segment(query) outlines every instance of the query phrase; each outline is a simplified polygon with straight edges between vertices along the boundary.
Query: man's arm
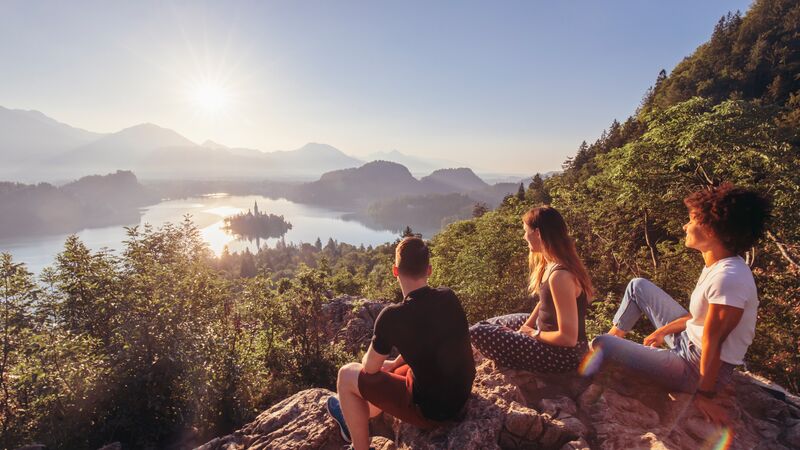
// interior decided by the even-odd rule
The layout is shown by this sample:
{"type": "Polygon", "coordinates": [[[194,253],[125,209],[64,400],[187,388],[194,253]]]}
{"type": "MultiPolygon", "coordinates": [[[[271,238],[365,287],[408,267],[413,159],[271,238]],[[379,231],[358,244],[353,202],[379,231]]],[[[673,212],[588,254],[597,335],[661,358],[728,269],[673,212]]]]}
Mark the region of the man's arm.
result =
{"type": "Polygon", "coordinates": [[[381,368],[388,355],[383,355],[379,353],[370,344],[370,346],[362,359],[362,363],[364,371],[369,374],[374,374],[381,370],[381,368]]]}
{"type": "Polygon", "coordinates": [[[703,391],[714,391],[716,387],[718,372],[721,365],[721,346],[730,333],[738,324],[745,310],[732,306],[711,303],[709,307],[704,324],[700,369],[699,389],[703,391]]]}
{"type": "Polygon", "coordinates": [[[658,347],[662,346],[664,341],[664,337],[671,334],[679,333],[686,329],[686,322],[692,317],[691,314],[687,314],[687,315],[680,317],[669,323],[657,329],[651,334],[644,338],[643,343],[644,346],[658,347]]]}
{"type": "Polygon", "coordinates": [[[393,361],[388,359],[383,362],[382,366],[382,370],[390,372],[406,363],[402,355],[398,355],[393,361]]]}
{"type": "MultiPolygon", "coordinates": [[[[700,376],[698,391],[707,392],[715,392],[718,374],[721,363],[720,357],[722,344],[741,319],[744,310],[733,306],[717,304],[710,304],[704,324],[702,348],[700,366],[700,376]]],[[[719,405],[715,404],[712,400],[701,394],[694,397],[695,405],[708,419],[717,424],[724,425],[730,420],[727,411],[719,405]]]]}

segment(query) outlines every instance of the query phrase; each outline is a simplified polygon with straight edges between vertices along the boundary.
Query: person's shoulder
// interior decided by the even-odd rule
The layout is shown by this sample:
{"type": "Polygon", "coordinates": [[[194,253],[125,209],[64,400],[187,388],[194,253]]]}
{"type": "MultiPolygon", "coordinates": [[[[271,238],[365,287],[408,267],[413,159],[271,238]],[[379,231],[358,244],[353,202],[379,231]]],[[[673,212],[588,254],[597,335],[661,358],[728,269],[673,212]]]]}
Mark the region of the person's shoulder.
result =
{"type": "Polygon", "coordinates": [[[737,256],[723,259],[719,261],[717,266],[713,270],[713,275],[717,278],[723,278],[727,280],[747,280],[752,279],[752,271],[743,258],[737,256]]]}
{"type": "Polygon", "coordinates": [[[577,283],[577,279],[575,275],[567,268],[562,266],[557,266],[550,275],[548,279],[548,283],[552,284],[553,283],[577,283]]]}
{"type": "Polygon", "coordinates": [[[707,285],[707,289],[711,292],[727,296],[740,296],[748,298],[755,296],[757,291],[754,277],[750,268],[743,259],[737,256],[720,261],[708,278],[707,285]]]}
{"type": "Polygon", "coordinates": [[[446,286],[440,286],[432,289],[432,294],[437,297],[443,298],[454,299],[458,300],[458,298],[454,291],[450,288],[446,286]]]}
{"type": "Polygon", "coordinates": [[[399,312],[403,309],[404,303],[395,303],[385,306],[380,312],[376,320],[377,321],[382,320],[386,320],[399,312]]]}

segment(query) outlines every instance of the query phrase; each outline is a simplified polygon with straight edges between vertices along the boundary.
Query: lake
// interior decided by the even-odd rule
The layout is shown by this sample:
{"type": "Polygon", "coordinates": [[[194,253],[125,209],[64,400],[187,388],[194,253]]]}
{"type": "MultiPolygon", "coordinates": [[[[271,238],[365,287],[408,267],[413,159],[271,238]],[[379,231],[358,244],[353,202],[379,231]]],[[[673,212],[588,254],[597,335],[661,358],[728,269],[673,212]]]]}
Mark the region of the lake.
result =
{"type": "MultiPolygon", "coordinates": [[[[251,209],[256,201],[261,212],[282,215],[293,227],[283,237],[287,243],[314,242],[319,237],[324,245],[329,238],[354,245],[376,245],[395,240],[398,234],[392,231],[371,229],[358,222],[343,220],[344,212],[295,203],[284,199],[272,199],[258,195],[236,196],[221,193],[178,200],[168,200],[143,209],[139,224],[148,223],[157,227],[167,222],[180,223],[188,213],[210,248],[218,256],[226,245],[230,252],[241,252],[247,248],[253,252],[257,251],[256,241],[238,240],[222,228],[224,218],[251,209]]],[[[63,250],[63,244],[69,234],[52,235],[0,240],[0,252],[12,253],[15,262],[24,262],[30,271],[37,273],[54,262],[56,254],[63,250]]],[[[105,247],[117,251],[121,249],[127,236],[123,225],[107,227],[85,229],[76,233],[89,248],[97,250],[105,247]]],[[[260,245],[273,247],[279,238],[261,239],[260,245]]]]}

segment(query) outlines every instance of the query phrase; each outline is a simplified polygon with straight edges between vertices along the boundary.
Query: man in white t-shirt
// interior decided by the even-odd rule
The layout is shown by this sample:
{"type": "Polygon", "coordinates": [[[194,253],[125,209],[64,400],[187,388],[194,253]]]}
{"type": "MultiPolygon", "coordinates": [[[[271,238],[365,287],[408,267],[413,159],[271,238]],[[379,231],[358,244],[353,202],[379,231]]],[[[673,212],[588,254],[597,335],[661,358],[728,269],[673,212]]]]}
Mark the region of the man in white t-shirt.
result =
{"type": "Polygon", "coordinates": [[[742,310],[740,320],[722,343],[720,358],[723,362],[735,365],[744,364],[744,354],[754,338],[758,304],[757,290],[750,268],[740,256],[732,256],[718,261],[709,267],[704,267],[695,289],[692,294],[689,309],[691,317],[686,323],[686,331],[689,338],[696,346],[702,348],[703,331],[710,304],[730,306],[742,310]]]}
{"type": "Polygon", "coordinates": [[[751,270],[740,255],[753,246],[763,233],[770,208],[769,202],[757,193],[725,183],[718,187],[695,192],[684,200],[689,212],[689,222],[683,227],[686,233],[686,246],[702,253],[705,266],[692,293],[688,311],[666,293],[648,280],[638,278],[630,281],[608,334],[595,337],[591,347],[602,354],[601,362],[611,362],[640,373],[671,390],[695,393],[694,404],[712,421],[721,425],[728,421],[727,412],[713,401],[720,387],[729,381],[734,367],[743,363],[745,354],[754,337],[758,303],[757,291],[751,270]],[[633,327],[643,313],[657,329],[644,339],[643,346],[621,338],[633,327]],[[660,348],[666,342],[668,349],[660,348]]]}

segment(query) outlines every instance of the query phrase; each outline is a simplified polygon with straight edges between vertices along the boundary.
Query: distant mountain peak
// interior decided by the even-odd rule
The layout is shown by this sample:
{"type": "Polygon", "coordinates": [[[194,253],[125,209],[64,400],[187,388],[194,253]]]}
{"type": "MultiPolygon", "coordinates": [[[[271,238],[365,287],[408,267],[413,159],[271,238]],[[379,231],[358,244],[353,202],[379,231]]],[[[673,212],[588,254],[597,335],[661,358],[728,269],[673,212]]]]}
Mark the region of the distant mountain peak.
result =
{"type": "Polygon", "coordinates": [[[344,155],[345,153],[338,149],[330,145],[322,143],[310,142],[298,149],[294,152],[310,153],[327,154],[338,154],[344,155]]]}
{"type": "Polygon", "coordinates": [[[460,168],[454,168],[440,169],[436,170],[429,175],[421,179],[422,182],[431,188],[444,192],[452,191],[457,192],[483,189],[489,186],[469,168],[462,167],[460,168]]]}
{"type": "Polygon", "coordinates": [[[375,160],[366,163],[357,169],[360,170],[364,170],[385,169],[401,171],[410,173],[407,168],[403,165],[392,161],[382,160],[375,160]]]}
{"type": "Polygon", "coordinates": [[[224,145],[218,143],[209,139],[207,139],[207,140],[203,142],[201,146],[206,148],[215,149],[221,149],[226,150],[230,149],[230,148],[224,145]]]}

